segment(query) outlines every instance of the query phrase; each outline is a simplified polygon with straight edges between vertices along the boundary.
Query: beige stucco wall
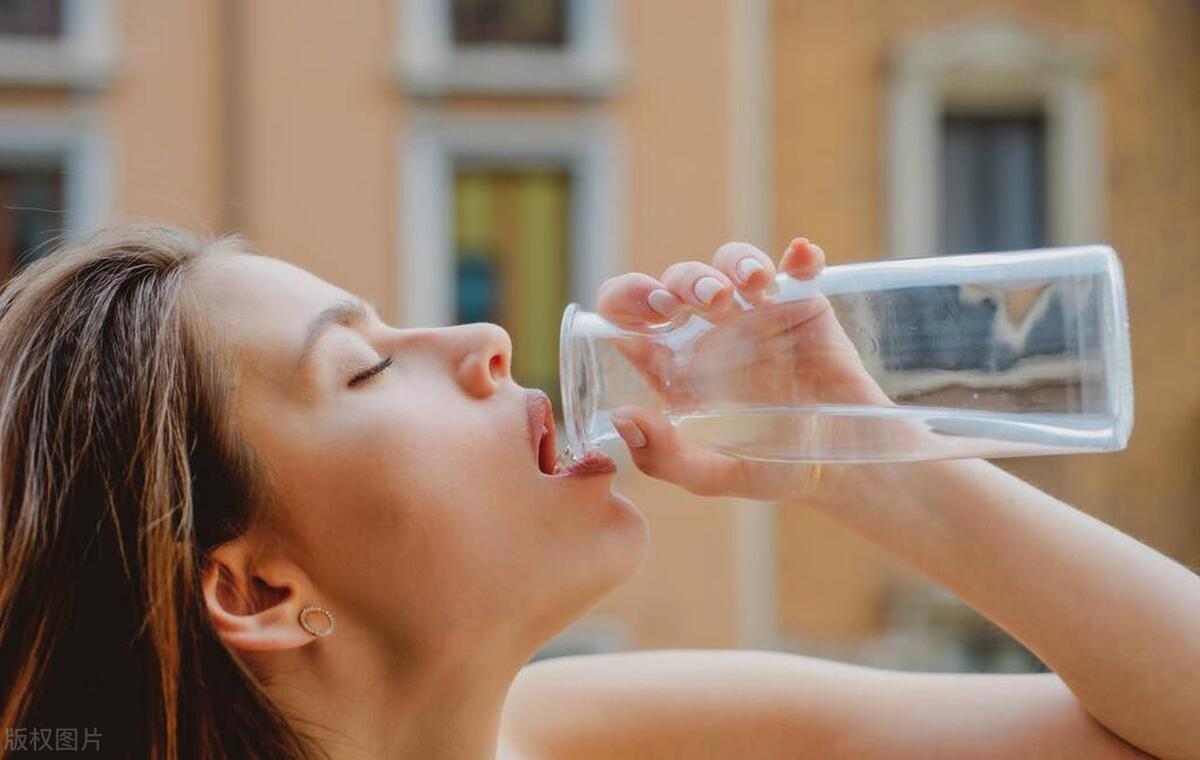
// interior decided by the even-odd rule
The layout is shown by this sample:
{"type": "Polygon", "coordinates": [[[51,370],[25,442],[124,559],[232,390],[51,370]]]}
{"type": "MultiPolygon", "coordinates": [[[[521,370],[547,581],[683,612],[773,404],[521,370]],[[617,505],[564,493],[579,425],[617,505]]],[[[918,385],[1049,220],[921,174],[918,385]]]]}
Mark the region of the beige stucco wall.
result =
{"type": "Polygon", "coordinates": [[[396,314],[395,272],[396,150],[402,101],[389,75],[391,33],[389,2],[340,3],[335,11],[308,9],[277,0],[243,4],[242,126],[244,137],[244,229],[267,251],[300,264],[379,305],[390,317],[396,314]]]}
{"type": "Polygon", "coordinates": [[[217,3],[164,3],[151,0],[125,0],[117,6],[117,62],[113,85],[95,96],[96,107],[103,113],[113,149],[113,214],[118,220],[159,220],[212,231],[224,230],[228,200],[223,193],[225,171],[222,96],[223,59],[217,3]]]}

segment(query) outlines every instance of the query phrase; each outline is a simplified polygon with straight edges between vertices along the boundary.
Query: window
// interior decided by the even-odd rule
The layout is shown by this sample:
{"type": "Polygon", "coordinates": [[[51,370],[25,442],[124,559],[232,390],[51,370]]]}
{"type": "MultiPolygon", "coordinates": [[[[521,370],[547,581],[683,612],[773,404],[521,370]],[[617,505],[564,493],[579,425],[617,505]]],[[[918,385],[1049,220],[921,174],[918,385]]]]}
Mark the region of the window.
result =
{"type": "Polygon", "coordinates": [[[623,181],[622,151],[609,118],[600,115],[515,117],[492,114],[451,115],[432,110],[415,114],[401,143],[400,180],[398,299],[403,306],[403,323],[414,326],[433,326],[489,319],[505,326],[515,338],[513,374],[520,382],[542,388],[557,399],[557,338],[563,307],[571,300],[588,307],[602,282],[618,272],[624,229],[618,193],[623,181]]]}
{"type": "Polygon", "coordinates": [[[48,87],[97,88],[109,84],[114,70],[114,0],[0,0],[0,85],[11,87],[48,87]]]}
{"type": "Polygon", "coordinates": [[[1025,249],[1045,246],[1047,241],[1045,219],[1045,120],[1040,113],[1025,115],[960,115],[951,113],[943,116],[941,134],[941,177],[940,252],[945,253],[1025,249]]]}
{"type": "Polygon", "coordinates": [[[53,248],[60,237],[94,229],[107,223],[110,218],[112,152],[99,114],[86,107],[68,110],[0,109],[0,282],[31,260],[53,248]]]}
{"type": "Polygon", "coordinates": [[[942,158],[948,155],[1004,155],[1006,160],[992,164],[990,176],[1010,188],[1022,184],[1041,192],[1041,205],[1024,207],[1031,215],[1042,214],[1040,244],[1068,245],[1098,242],[1102,237],[1103,186],[1102,156],[1103,112],[1099,102],[1097,71],[1104,59],[1102,44],[1090,37],[1053,32],[988,14],[929,30],[910,39],[889,60],[888,109],[888,226],[890,254],[897,257],[926,256],[972,243],[947,239],[958,232],[947,229],[939,205],[950,206],[957,224],[969,210],[946,202],[944,186],[983,174],[967,170],[968,161],[956,162],[960,175],[937,170],[942,158]]]}
{"type": "Polygon", "coordinates": [[[51,249],[64,224],[64,166],[60,163],[37,166],[5,165],[0,161],[0,280],[6,279],[24,264],[51,249]]]}
{"type": "Polygon", "coordinates": [[[563,47],[567,41],[566,0],[452,0],[452,19],[453,41],[456,46],[491,45],[563,47]]]}
{"type": "Polygon", "coordinates": [[[570,257],[569,242],[570,178],[563,170],[462,167],[454,171],[455,318],[458,323],[492,321],[506,328],[519,348],[514,352],[512,372],[518,383],[543,389],[552,399],[558,399],[557,345],[559,321],[568,299],[570,257]]]}
{"type": "Polygon", "coordinates": [[[63,34],[62,0],[0,0],[0,35],[6,36],[44,38],[57,38],[63,34]]]}
{"type": "Polygon", "coordinates": [[[413,93],[424,96],[464,94],[600,97],[608,95],[617,82],[620,56],[617,43],[615,9],[618,0],[395,0],[397,52],[396,69],[400,79],[413,93]]]}
{"type": "MultiPolygon", "coordinates": [[[[944,254],[1036,248],[1046,246],[1044,118],[1039,114],[949,114],[944,115],[941,122],[939,250],[944,254]]],[[[1061,355],[1066,349],[1063,303],[1058,294],[1044,289],[967,292],[956,286],[909,289],[896,301],[901,308],[888,322],[880,341],[886,371],[937,370],[994,372],[1006,370],[1027,357],[1061,355]],[[1019,346],[988,340],[1002,320],[1024,338],[1019,346]],[[962,345],[949,344],[940,326],[952,321],[962,345]],[[964,352],[964,345],[977,350],[964,352]]]]}

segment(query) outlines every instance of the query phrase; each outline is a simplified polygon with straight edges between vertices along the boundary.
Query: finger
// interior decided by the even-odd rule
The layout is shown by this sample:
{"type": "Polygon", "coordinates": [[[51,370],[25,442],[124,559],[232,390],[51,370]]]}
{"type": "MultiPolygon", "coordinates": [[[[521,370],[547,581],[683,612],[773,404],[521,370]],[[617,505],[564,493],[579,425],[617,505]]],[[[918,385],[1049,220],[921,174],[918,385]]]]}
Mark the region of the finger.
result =
{"type": "Polygon", "coordinates": [[[751,302],[757,302],[764,289],[773,284],[776,273],[774,265],[769,256],[751,244],[742,242],[731,242],[723,245],[715,252],[712,265],[721,270],[751,302]]]}
{"type": "Polygon", "coordinates": [[[824,319],[837,319],[826,296],[819,293],[810,297],[782,303],[771,304],[759,310],[761,316],[757,319],[747,318],[744,330],[747,335],[758,340],[767,340],[780,336],[794,335],[802,328],[818,325],[824,319]]]}
{"type": "Polygon", "coordinates": [[[821,247],[803,237],[792,239],[782,256],[780,263],[780,269],[791,277],[798,279],[810,279],[820,273],[825,265],[825,255],[821,247]]]}
{"type": "Polygon", "coordinates": [[[615,427],[628,446],[634,464],[647,475],[676,484],[697,495],[708,496],[741,492],[745,485],[744,461],[686,442],[670,422],[658,412],[636,407],[622,407],[612,412],[611,418],[615,427]]]}
{"type": "Polygon", "coordinates": [[[629,273],[612,278],[603,283],[597,295],[597,312],[610,321],[625,328],[634,328],[666,322],[682,309],[684,304],[654,278],[642,273],[629,273]]]}
{"type": "Polygon", "coordinates": [[[695,261],[676,263],[663,273],[662,281],[668,290],[691,308],[705,316],[718,314],[725,310],[732,302],[733,289],[732,282],[724,273],[714,267],[695,261]]]}

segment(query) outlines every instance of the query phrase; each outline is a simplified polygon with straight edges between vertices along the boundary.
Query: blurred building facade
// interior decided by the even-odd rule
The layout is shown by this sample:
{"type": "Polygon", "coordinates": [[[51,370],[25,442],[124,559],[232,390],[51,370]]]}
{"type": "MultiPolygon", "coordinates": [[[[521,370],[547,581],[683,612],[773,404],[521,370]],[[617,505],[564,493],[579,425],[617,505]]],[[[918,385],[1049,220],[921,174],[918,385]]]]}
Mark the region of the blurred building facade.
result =
{"type": "MultiPolygon", "coordinates": [[[[658,273],[677,259],[707,258],[721,241],[746,238],[773,252],[798,233],[820,241],[832,261],[1107,241],[1123,253],[1130,303],[1137,408],[1132,445],[1121,454],[1005,460],[1003,466],[1196,568],[1200,559],[1200,169],[1200,7],[1188,0],[922,0],[918,2],[793,0],[378,0],[300,5],[276,0],[7,0],[0,3],[0,263],[8,271],[40,252],[56,230],[78,231],[115,221],[155,219],[216,232],[242,230],[268,254],[290,260],[374,302],[399,325],[496,320],[511,330],[517,379],[555,393],[557,319],[569,299],[589,303],[603,278],[628,269],[658,273]]],[[[904,667],[1023,669],[1037,664],[995,630],[858,539],[800,506],[697,499],[625,469],[619,484],[649,515],[654,549],[642,574],[555,645],[560,652],[639,646],[764,646],[815,652],[904,667]]]]}

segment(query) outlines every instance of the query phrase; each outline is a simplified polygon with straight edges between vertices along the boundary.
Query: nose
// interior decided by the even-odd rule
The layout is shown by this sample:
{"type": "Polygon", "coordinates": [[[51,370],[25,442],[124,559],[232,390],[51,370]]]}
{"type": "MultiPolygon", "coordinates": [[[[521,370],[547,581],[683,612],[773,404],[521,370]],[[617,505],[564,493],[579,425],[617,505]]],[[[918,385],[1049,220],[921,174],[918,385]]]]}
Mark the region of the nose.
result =
{"type": "Polygon", "coordinates": [[[477,398],[485,398],[495,393],[502,382],[510,379],[512,344],[508,333],[501,327],[488,323],[477,323],[442,329],[442,333],[456,381],[469,394],[477,398]]]}

